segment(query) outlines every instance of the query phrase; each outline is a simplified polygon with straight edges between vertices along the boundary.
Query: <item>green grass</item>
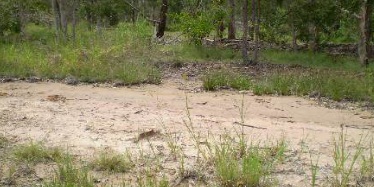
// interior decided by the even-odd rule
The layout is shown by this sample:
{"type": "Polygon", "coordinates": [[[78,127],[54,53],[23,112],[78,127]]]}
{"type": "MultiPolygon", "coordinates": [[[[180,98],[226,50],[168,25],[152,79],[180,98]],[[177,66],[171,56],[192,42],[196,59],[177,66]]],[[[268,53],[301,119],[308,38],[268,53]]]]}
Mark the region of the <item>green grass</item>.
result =
{"type": "Polygon", "coordinates": [[[88,171],[86,168],[80,168],[75,165],[74,164],[72,158],[69,156],[65,156],[58,164],[58,169],[56,170],[56,174],[53,180],[49,182],[47,182],[42,186],[51,187],[94,187],[95,185],[93,179],[89,176],[88,171]]]}
{"type": "Polygon", "coordinates": [[[119,172],[128,172],[134,165],[129,158],[129,156],[122,155],[111,152],[109,153],[102,153],[89,165],[96,170],[100,171],[119,172]]]}
{"type": "Polygon", "coordinates": [[[227,62],[237,60],[241,58],[241,54],[237,51],[230,49],[221,47],[207,46],[203,46],[188,44],[182,43],[173,49],[175,56],[186,61],[196,61],[201,62],[208,61],[214,61],[227,62]]]}
{"type": "Polygon", "coordinates": [[[348,146],[346,145],[347,141],[347,132],[344,132],[343,127],[340,133],[339,132],[338,139],[334,138],[334,145],[333,160],[334,158],[333,173],[332,186],[341,187],[346,187],[351,186],[351,184],[353,180],[352,178],[354,173],[354,167],[358,160],[361,156],[364,150],[362,146],[362,142],[363,138],[361,137],[360,141],[356,142],[354,146],[354,150],[350,151],[348,146]]]}
{"type": "Polygon", "coordinates": [[[107,81],[120,80],[127,84],[150,83],[160,84],[161,75],[160,71],[151,63],[151,54],[153,49],[149,47],[152,27],[145,23],[140,23],[136,25],[121,24],[115,29],[105,31],[100,35],[84,27],[83,24],[78,27],[76,41],[62,42],[56,42],[53,32],[49,29],[41,26],[31,25],[27,27],[27,37],[22,41],[4,42],[0,47],[0,76],[21,77],[37,76],[43,78],[62,79],[68,76],[73,76],[82,81],[96,82],[107,81]]]}
{"type": "Polygon", "coordinates": [[[274,146],[269,146],[261,147],[258,145],[248,144],[242,141],[238,144],[236,144],[230,141],[225,141],[215,147],[215,155],[214,160],[215,174],[221,186],[229,187],[234,186],[246,186],[250,187],[263,186],[271,186],[269,178],[274,168],[274,164],[279,161],[283,157],[285,149],[285,144],[281,143],[274,146]]]}
{"type": "MultiPolygon", "coordinates": [[[[342,56],[334,57],[325,53],[301,52],[303,51],[295,52],[286,51],[272,50],[265,50],[261,52],[263,60],[269,62],[279,64],[285,64],[300,65],[306,67],[319,68],[323,68],[353,71],[362,71],[362,67],[358,61],[357,57],[347,56],[342,56]]],[[[369,69],[374,70],[374,63],[371,63],[369,69]]]]}
{"type": "Polygon", "coordinates": [[[374,102],[374,80],[371,73],[359,75],[345,72],[327,71],[323,71],[296,72],[298,71],[292,72],[275,73],[269,77],[263,78],[256,82],[255,86],[253,88],[253,92],[258,95],[268,94],[287,95],[296,95],[301,96],[315,93],[321,96],[327,97],[337,101],[345,100],[358,101],[369,101],[374,102]]]}
{"type": "Polygon", "coordinates": [[[372,181],[374,176],[374,142],[372,138],[370,142],[369,141],[368,152],[369,152],[368,155],[362,155],[361,168],[361,178],[364,180],[372,181]]]}
{"type": "Polygon", "coordinates": [[[47,161],[57,161],[63,157],[64,155],[61,150],[62,149],[56,148],[48,148],[41,144],[31,142],[31,143],[23,145],[16,147],[13,153],[14,156],[16,160],[21,161],[35,163],[47,161]]]}
{"type": "Polygon", "coordinates": [[[204,89],[210,91],[217,90],[223,88],[232,88],[238,90],[246,90],[250,89],[252,84],[250,78],[236,73],[225,70],[220,70],[222,71],[216,71],[208,73],[204,78],[203,76],[203,85],[204,89]]]}

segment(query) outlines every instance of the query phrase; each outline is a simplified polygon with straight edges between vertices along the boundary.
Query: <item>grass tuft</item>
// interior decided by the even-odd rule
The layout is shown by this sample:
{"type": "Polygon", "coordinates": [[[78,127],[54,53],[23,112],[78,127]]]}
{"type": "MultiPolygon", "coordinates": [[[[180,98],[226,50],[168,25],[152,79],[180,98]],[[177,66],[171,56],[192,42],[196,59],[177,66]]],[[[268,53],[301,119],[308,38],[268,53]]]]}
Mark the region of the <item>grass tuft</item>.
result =
{"type": "Polygon", "coordinates": [[[362,136],[359,142],[358,141],[354,147],[354,148],[353,152],[351,152],[346,144],[347,142],[347,135],[343,128],[342,129],[337,139],[334,138],[334,148],[333,157],[334,161],[333,172],[334,176],[333,177],[332,186],[341,187],[349,187],[352,181],[352,176],[355,164],[357,163],[363,152],[362,141],[362,136]]]}
{"type": "Polygon", "coordinates": [[[251,82],[249,78],[236,73],[223,70],[219,71],[211,72],[203,78],[203,86],[205,90],[212,91],[224,88],[232,88],[238,90],[247,90],[251,88],[251,82]]]}
{"type": "Polygon", "coordinates": [[[7,138],[1,135],[0,136],[0,148],[4,148],[8,145],[9,141],[7,138]]]}
{"type": "Polygon", "coordinates": [[[16,159],[20,161],[32,162],[35,163],[47,161],[57,161],[61,159],[64,155],[61,150],[62,149],[56,148],[47,148],[43,145],[39,143],[35,143],[31,142],[31,143],[19,146],[15,149],[14,153],[13,153],[16,159]]]}
{"type": "Polygon", "coordinates": [[[85,168],[78,168],[78,167],[74,165],[72,158],[69,156],[65,156],[58,164],[58,168],[56,171],[56,175],[53,180],[44,184],[43,186],[50,187],[91,187],[95,186],[94,182],[92,179],[88,174],[88,170],[85,168]]]}
{"type": "Polygon", "coordinates": [[[101,153],[99,157],[97,158],[90,164],[92,168],[93,168],[99,171],[119,172],[128,172],[134,165],[129,158],[129,156],[119,155],[121,154],[109,153],[101,153]]]}
{"type": "Polygon", "coordinates": [[[269,180],[268,180],[272,170],[274,169],[274,163],[278,161],[283,156],[285,148],[285,144],[278,144],[275,146],[265,147],[261,147],[258,145],[249,144],[241,142],[237,145],[230,141],[226,141],[216,147],[215,150],[214,164],[215,168],[215,172],[221,186],[225,186],[229,187],[234,186],[269,186],[269,180]]]}

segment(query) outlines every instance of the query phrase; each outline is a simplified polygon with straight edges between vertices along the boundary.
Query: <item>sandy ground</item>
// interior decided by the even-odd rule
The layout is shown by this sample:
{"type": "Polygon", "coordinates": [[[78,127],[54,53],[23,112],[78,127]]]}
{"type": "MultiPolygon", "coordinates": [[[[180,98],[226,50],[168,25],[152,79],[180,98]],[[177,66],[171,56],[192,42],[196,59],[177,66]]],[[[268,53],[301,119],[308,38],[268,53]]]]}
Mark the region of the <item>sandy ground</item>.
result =
{"type": "MultiPolygon", "coordinates": [[[[275,175],[279,181],[279,186],[304,186],[310,182],[310,152],[313,159],[319,158],[319,169],[318,179],[321,184],[328,179],[333,165],[333,139],[341,130],[341,126],[345,127],[350,142],[358,141],[362,136],[367,134],[371,136],[374,131],[374,118],[372,113],[358,109],[340,110],[326,108],[309,99],[292,97],[255,96],[249,92],[243,93],[235,91],[201,92],[197,81],[185,82],[181,80],[166,80],[162,85],[147,85],[117,88],[91,85],[70,86],[59,83],[40,82],[36,83],[14,82],[0,84],[0,133],[19,144],[31,141],[40,141],[49,146],[57,146],[68,147],[70,151],[76,155],[89,158],[99,150],[111,149],[120,152],[139,150],[139,144],[136,140],[142,132],[153,130],[162,134],[174,134],[178,143],[184,147],[185,154],[191,157],[195,154],[194,145],[184,123],[187,119],[187,107],[190,114],[194,128],[203,137],[217,137],[226,133],[234,133],[242,127],[237,123],[241,121],[240,110],[243,102],[244,110],[244,132],[249,140],[267,142],[276,141],[284,138],[287,143],[287,156],[285,162],[278,167],[275,175]]],[[[167,147],[164,138],[155,138],[150,140],[160,152],[167,147]]],[[[145,141],[140,144],[150,143],[145,141]]]]}

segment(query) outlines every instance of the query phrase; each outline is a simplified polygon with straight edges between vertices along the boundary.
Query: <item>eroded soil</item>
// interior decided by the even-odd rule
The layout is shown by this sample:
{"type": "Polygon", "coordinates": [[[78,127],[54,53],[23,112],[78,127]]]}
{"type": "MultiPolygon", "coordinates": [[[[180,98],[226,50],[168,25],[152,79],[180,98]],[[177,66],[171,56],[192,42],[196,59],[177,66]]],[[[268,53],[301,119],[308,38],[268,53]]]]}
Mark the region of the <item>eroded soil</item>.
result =
{"type": "MultiPolygon", "coordinates": [[[[374,129],[374,119],[372,113],[352,108],[348,110],[331,109],[320,106],[313,100],[295,97],[255,96],[249,92],[226,91],[212,92],[202,92],[200,88],[201,83],[195,80],[189,81],[174,79],[167,79],[160,85],[147,85],[117,88],[91,85],[70,86],[58,83],[44,82],[35,83],[13,82],[0,84],[0,133],[14,144],[20,144],[32,141],[41,142],[48,146],[57,146],[68,148],[69,152],[84,160],[89,160],[100,151],[109,149],[121,153],[129,151],[135,154],[144,149],[145,154],[152,152],[157,155],[163,155],[163,169],[158,175],[168,177],[174,184],[177,179],[178,161],[169,158],[170,152],[168,148],[166,134],[172,135],[179,146],[183,147],[183,152],[186,156],[186,168],[193,168],[199,165],[196,161],[196,151],[193,142],[185,124],[188,119],[188,111],[192,120],[195,132],[206,139],[219,139],[220,135],[227,134],[235,135],[237,131],[241,131],[241,121],[244,120],[244,133],[249,141],[274,142],[283,138],[287,141],[286,159],[278,166],[274,175],[278,181],[276,186],[309,186],[311,180],[310,165],[310,158],[319,160],[318,183],[322,186],[327,183],[332,173],[333,157],[333,141],[343,126],[347,133],[350,146],[364,135],[372,136],[374,129]],[[141,139],[141,135],[146,136],[145,132],[152,136],[148,141],[141,139]],[[240,110],[244,105],[244,111],[242,116],[240,110]]],[[[135,180],[131,174],[115,175],[97,175],[97,185],[101,186],[113,184],[120,180],[135,180]]],[[[47,178],[49,172],[37,168],[35,172],[39,179],[47,178]]],[[[197,185],[192,179],[184,185],[197,185]]],[[[215,184],[207,182],[207,186],[215,184]]]]}

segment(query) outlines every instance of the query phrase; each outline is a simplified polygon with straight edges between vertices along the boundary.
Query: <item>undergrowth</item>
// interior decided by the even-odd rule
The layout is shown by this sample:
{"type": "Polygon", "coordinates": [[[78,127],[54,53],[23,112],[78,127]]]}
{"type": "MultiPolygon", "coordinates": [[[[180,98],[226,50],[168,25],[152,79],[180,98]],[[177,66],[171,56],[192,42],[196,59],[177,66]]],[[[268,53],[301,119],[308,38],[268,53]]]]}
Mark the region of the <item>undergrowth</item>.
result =
{"type": "Polygon", "coordinates": [[[36,143],[32,142],[28,144],[21,145],[15,148],[13,154],[16,160],[34,163],[49,161],[57,161],[63,158],[64,154],[61,150],[60,148],[56,148],[56,147],[52,148],[48,148],[43,145],[39,143],[36,143]]]}
{"type": "Polygon", "coordinates": [[[43,78],[62,79],[69,76],[75,77],[81,81],[90,82],[96,82],[120,80],[127,84],[149,83],[160,84],[161,73],[151,62],[152,47],[149,47],[152,30],[151,26],[145,23],[139,23],[135,25],[131,25],[123,23],[114,29],[107,30],[101,34],[88,30],[83,24],[78,27],[77,32],[77,37],[75,41],[61,42],[57,42],[52,31],[46,27],[34,25],[29,25],[26,29],[28,37],[24,38],[20,41],[5,42],[0,47],[0,76],[26,78],[32,76],[37,76],[43,78]]]}
{"type": "Polygon", "coordinates": [[[204,89],[211,91],[224,88],[231,88],[239,90],[246,90],[250,89],[252,85],[250,80],[249,77],[232,72],[223,70],[219,71],[217,71],[211,72],[206,75],[203,78],[203,85],[204,89]]]}
{"type": "MultiPolygon", "coordinates": [[[[306,67],[328,69],[343,70],[350,71],[359,72],[363,69],[361,65],[358,61],[357,57],[349,56],[334,56],[324,53],[316,53],[308,51],[302,51],[294,52],[290,51],[270,50],[263,50],[262,53],[262,57],[264,61],[279,64],[287,64],[300,65],[306,67]]],[[[370,69],[374,70],[374,66],[372,62],[369,68],[370,69]]]]}
{"type": "Polygon", "coordinates": [[[71,156],[66,156],[59,162],[58,163],[58,168],[55,172],[55,176],[52,181],[47,182],[42,186],[51,187],[93,187],[95,186],[94,181],[90,175],[88,173],[88,169],[84,167],[78,167],[75,165],[71,156]]]}
{"type": "Polygon", "coordinates": [[[345,100],[352,101],[369,101],[374,102],[374,80],[371,73],[364,74],[360,75],[344,72],[327,71],[295,72],[291,71],[287,73],[275,73],[268,77],[263,78],[256,82],[255,86],[253,88],[253,92],[258,95],[268,94],[287,95],[296,95],[298,96],[311,95],[327,97],[337,101],[345,100]]]}

